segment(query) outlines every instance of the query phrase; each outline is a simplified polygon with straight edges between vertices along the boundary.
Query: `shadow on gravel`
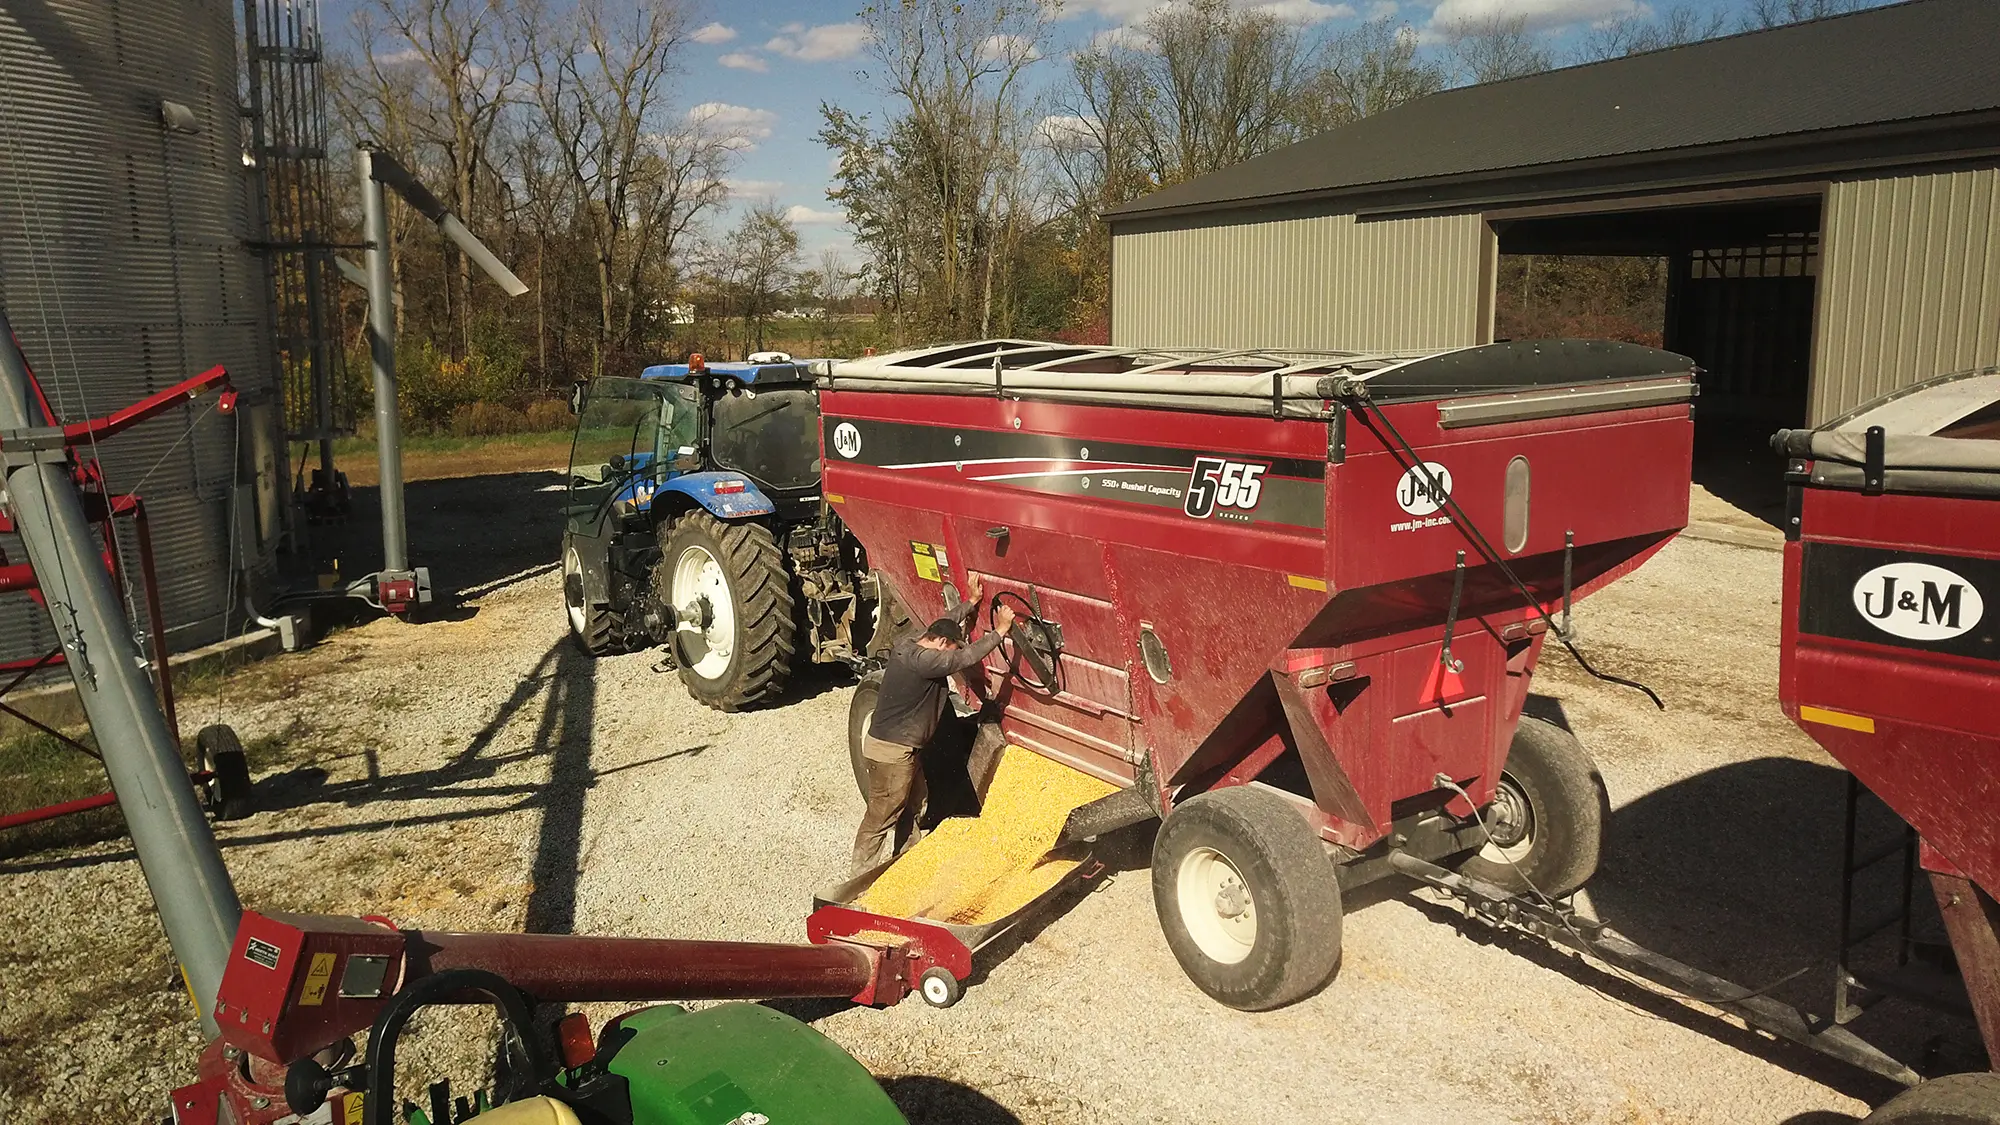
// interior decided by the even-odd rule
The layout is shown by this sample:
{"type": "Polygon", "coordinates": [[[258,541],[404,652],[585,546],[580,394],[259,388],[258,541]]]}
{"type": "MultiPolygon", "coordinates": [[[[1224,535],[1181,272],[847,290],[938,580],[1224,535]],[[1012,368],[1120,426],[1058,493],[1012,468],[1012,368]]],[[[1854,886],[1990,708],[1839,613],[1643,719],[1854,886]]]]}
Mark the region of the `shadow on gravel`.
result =
{"type": "Polygon", "coordinates": [[[910,1075],[881,1079],[881,1085],[912,1125],[1020,1125],[1020,1119],[999,1103],[970,1087],[945,1079],[930,1076],[910,1075]]]}

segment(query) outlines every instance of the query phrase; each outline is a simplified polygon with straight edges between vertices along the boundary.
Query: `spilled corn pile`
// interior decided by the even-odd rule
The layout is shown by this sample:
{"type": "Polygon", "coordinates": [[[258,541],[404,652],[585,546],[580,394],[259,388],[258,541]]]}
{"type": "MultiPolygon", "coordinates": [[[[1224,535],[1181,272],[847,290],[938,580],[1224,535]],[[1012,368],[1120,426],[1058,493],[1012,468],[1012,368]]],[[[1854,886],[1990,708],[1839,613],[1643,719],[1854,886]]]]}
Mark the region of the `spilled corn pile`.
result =
{"type": "Polygon", "coordinates": [[[1113,792],[1114,787],[1028,750],[1011,745],[1005,748],[978,818],[948,818],[884,872],[854,905],[879,914],[963,924],[983,924],[1008,916],[1052,888],[1081,861],[1050,854],[1072,809],[1113,792]]]}

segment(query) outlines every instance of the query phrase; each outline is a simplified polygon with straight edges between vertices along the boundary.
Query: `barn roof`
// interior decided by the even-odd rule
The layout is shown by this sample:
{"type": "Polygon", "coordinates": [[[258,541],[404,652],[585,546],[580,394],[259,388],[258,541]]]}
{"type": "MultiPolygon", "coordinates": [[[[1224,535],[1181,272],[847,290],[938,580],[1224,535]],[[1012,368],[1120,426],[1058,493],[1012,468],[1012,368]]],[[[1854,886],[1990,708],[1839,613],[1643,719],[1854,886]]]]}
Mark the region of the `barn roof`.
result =
{"type": "Polygon", "coordinates": [[[1590,183],[1743,179],[1798,168],[1859,167],[1994,147],[2000,135],[2000,68],[1993,65],[1994,44],[2000,44],[2000,4],[1992,0],[1914,0],[1904,3],[1435,94],[1125,204],[1106,213],[1112,221],[1347,196],[1387,209],[1545,195],[1590,183]]]}

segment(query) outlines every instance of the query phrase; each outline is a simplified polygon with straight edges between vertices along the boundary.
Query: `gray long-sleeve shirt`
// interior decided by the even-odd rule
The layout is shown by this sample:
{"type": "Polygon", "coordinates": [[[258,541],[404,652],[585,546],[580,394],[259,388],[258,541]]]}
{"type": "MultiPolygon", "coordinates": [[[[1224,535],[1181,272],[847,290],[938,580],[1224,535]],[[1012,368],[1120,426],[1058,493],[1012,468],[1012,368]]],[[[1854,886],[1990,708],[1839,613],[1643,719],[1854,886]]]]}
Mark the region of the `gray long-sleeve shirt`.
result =
{"type": "MultiPolygon", "coordinates": [[[[921,634],[903,639],[891,648],[868,732],[875,739],[908,747],[922,747],[935,733],[946,703],[946,677],[980,663],[999,644],[1002,634],[990,630],[977,641],[955,649],[932,649],[920,645],[921,634]]],[[[964,601],[947,615],[964,627],[969,625],[980,607],[977,601],[964,601]]]]}

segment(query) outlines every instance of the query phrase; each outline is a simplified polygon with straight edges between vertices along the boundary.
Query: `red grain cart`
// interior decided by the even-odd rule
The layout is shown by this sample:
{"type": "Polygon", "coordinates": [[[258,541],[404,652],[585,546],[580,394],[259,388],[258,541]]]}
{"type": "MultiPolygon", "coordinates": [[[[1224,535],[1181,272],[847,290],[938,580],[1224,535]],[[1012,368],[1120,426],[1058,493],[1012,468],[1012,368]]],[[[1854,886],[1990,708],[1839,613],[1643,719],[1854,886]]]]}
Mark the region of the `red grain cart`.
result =
{"type": "Polygon", "coordinates": [[[1124,788],[1073,813],[1064,838],[1081,839],[1153,816],[1165,817],[1152,860],[1156,906],[1169,943],[1191,979],[1220,1002],[1250,1010],[1290,1003],[1324,983],[1339,959],[1342,892],[1413,861],[1442,863],[1491,885],[1563,896],[1589,878],[1597,861],[1605,798],[1595,769],[1566,729],[1522,713],[1548,628],[1568,604],[1637,567],[1685,525],[1689,495],[1692,365],[1685,357],[1633,345],[1576,341],[1510,343],[1421,356],[1128,350],[995,340],[841,363],[822,392],[826,492],[893,596],[919,623],[941,614],[973,573],[1024,619],[984,672],[1006,739],[1124,788]]]}
{"type": "MultiPolygon", "coordinates": [[[[1928,873],[1955,959],[1990,1059],[2000,1060],[2000,751],[2000,368],[1946,376],[1884,397],[1818,429],[1780,432],[1773,443],[1788,458],[1791,494],[1786,543],[1781,696],[1786,713],[1920,834],[1920,867],[1928,873]]],[[[2000,1122],[2000,1077],[1985,1072],[1934,1080],[1896,1099],[1897,1120],[2000,1122]]],[[[1880,995],[1919,999],[1934,992],[1906,987],[1914,973],[1850,971],[1844,959],[1853,935],[1843,933],[1839,1008],[1855,1010],[1880,995]]]]}

